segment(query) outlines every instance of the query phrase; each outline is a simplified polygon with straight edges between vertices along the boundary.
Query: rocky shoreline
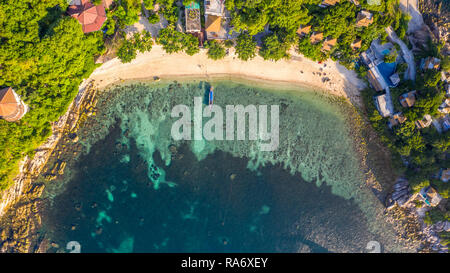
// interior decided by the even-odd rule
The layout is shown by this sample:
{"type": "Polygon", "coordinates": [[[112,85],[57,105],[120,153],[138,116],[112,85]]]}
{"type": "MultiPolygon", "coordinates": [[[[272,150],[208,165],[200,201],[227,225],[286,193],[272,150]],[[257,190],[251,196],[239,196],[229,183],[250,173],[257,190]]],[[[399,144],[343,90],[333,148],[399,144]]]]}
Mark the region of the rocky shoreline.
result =
{"type": "Polygon", "coordinates": [[[450,5],[448,1],[434,0],[419,0],[419,8],[422,15],[425,23],[429,28],[434,38],[440,42],[444,43],[443,50],[444,55],[450,55],[450,45],[449,41],[450,37],[450,5]]]}
{"type": "Polygon", "coordinates": [[[432,225],[427,225],[424,221],[425,212],[430,208],[423,207],[418,208],[414,202],[419,198],[418,193],[412,194],[408,181],[402,177],[398,177],[392,169],[390,159],[389,152],[386,147],[382,144],[377,135],[370,126],[370,124],[365,118],[364,113],[359,113],[358,107],[354,107],[354,112],[348,112],[349,123],[353,122],[355,124],[350,124],[354,129],[351,137],[354,139],[355,147],[360,157],[361,167],[365,172],[366,184],[385,207],[384,213],[388,222],[392,224],[397,234],[398,240],[411,249],[425,253],[448,253],[448,246],[442,244],[438,234],[443,231],[450,232],[450,222],[439,222],[432,225]],[[375,161],[382,159],[382,163],[375,161]]]}
{"type": "Polygon", "coordinates": [[[394,186],[394,191],[391,193],[386,201],[387,211],[388,215],[390,215],[401,235],[401,237],[408,241],[416,241],[420,242],[418,250],[421,252],[427,252],[448,253],[448,246],[443,245],[438,235],[438,233],[445,231],[450,232],[450,221],[440,222],[428,226],[424,221],[425,212],[431,208],[427,207],[417,207],[416,202],[420,200],[419,193],[412,194],[407,180],[403,178],[399,178],[394,186]]]}
{"type": "Polygon", "coordinates": [[[0,252],[46,252],[48,248],[52,245],[45,240],[45,234],[41,234],[39,230],[42,224],[39,212],[41,205],[41,197],[46,184],[37,178],[43,173],[47,180],[51,180],[64,172],[65,162],[57,161],[49,171],[44,169],[54,153],[55,149],[60,141],[65,135],[76,139],[76,131],[83,120],[83,117],[89,114],[95,106],[97,90],[93,81],[85,81],[80,86],[79,91],[75,99],[73,100],[65,114],[56,122],[52,126],[52,134],[45,143],[38,148],[33,158],[27,156],[20,165],[20,173],[14,180],[13,186],[1,193],[0,210],[0,252]]]}

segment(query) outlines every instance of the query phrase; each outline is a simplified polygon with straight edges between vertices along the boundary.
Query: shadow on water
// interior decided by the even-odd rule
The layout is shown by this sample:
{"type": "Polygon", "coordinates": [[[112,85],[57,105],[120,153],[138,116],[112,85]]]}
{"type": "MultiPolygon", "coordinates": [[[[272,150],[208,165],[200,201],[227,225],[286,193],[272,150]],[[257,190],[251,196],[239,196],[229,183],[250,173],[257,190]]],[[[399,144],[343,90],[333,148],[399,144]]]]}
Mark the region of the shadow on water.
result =
{"type": "Polygon", "coordinates": [[[211,88],[211,84],[209,82],[201,81],[199,83],[199,88],[204,90],[203,103],[203,104],[208,105],[209,103],[209,93],[211,88]]]}
{"type": "Polygon", "coordinates": [[[81,157],[74,166],[75,174],[68,183],[65,192],[55,197],[52,205],[47,203],[43,222],[53,239],[61,245],[74,240],[79,241],[84,252],[300,252],[326,252],[347,249],[360,252],[366,244],[358,239],[369,237],[364,217],[353,202],[331,194],[330,188],[303,181],[299,175],[293,176],[280,166],[266,166],[257,173],[247,169],[248,159],[234,157],[227,153],[218,151],[199,162],[186,144],[172,150],[172,163],[165,167],[158,152],[153,155],[154,168],[163,168],[166,174],[166,181],[176,182],[174,188],[164,184],[156,191],[148,177],[148,162],[140,156],[134,140],[130,139],[130,149],[118,142],[121,135],[120,125],[116,124],[104,140],[93,145],[89,154],[81,157]]]}

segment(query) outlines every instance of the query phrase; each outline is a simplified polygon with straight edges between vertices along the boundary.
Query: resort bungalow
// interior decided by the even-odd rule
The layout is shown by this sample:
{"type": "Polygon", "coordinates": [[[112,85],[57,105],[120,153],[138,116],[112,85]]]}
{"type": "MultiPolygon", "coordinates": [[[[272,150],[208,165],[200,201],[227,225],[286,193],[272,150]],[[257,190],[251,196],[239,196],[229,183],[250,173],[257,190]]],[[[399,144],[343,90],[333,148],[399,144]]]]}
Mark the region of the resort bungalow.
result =
{"type": "Polygon", "coordinates": [[[450,181],[450,168],[446,168],[448,169],[444,169],[440,171],[440,175],[439,177],[441,181],[446,182],[450,181]]]}
{"type": "Polygon", "coordinates": [[[421,60],[421,64],[420,66],[422,70],[433,69],[439,69],[440,65],[440,59],[433,57],[428,57],[426,58],[421,60]]]}
{"type": "Polygon", "coordinates": [[[415,104],[416,100],[416,94],[417,94],[416,90],[406,93],[402,94],[399,98],[400,103],[403,107],[407,108],[411,107],[415,104]]]}
{"type": "Polygon", "coordinates": [[[440,134],[449,130],[450,128],[450,116],[446,114],[443,116],[437,117],[433,120],[433,124],[436,129],[440,134]]]}
{"type": "Polygon", "coordinates": [[[423,118],[422,120],[417,120],[416,122],[416,126],[419,128],[417,129],[421,129],[429,127],[432,123],[432,119],[430,115],[426,114],[423,118]]]}
{"type": "Polygon", "coordinates": [[[391,80],[392,86],[397,86],[399,83],[400,82],[400,78],[398,73],[395,73],[390,76],[389,77],[390,82],[391,80]]]}
{"type": "Polygon", "coordinates": [[[391,128],[399,124],[401,124],[405,122],[406,121],[406,117],[400,112],[397,112],[399,113],[395,113],[392,117],[390,117],[388,124],[389,128],[391,128]]]}
{"type": "Polygon", "coordinates": [[[205,26],[206,36],[208,40],[223,40],[228,38],[226,27],[222,25],[225,21],[223,17],[225,16],[225,5],[224,7],[225,0],[204,0],[205,8],[205,26]]]}
{"type": "Polygon", "coordinates": [[[448,73],[445,72],[447,71],[441,71],[441,81],[442,81],[447,84],[450,83],[450,72],[448,73]]]}
{"type": "Polygon", "coordinates": [[[20,98],[10,86],[6,88],[0,89],[0,118],[10,122],[14,122],[19,120],[25,115],[28,110],[27,106],[20,98]]]}
{"type": "Polygon", "coordinates": [[[373,61],[373,58],[370,56],[368,55],[370,54],[369,49],[368,51],[362,52],[360,55],[361,58],[365,65],[370,68],[374,66],[375,65],[373,61]]]}
{"type": "Polygon", "coordinates": [[[321,32],[313,32],[310,37],[311,44],[316,44],[322,41],[323,39],[323,33],[321,32]]]}
{"type": "Polygon", "coordinates": [[[352,42],[350,46],[352,49],[353,50],[357,50],[361,48],[362,44],[362,40],[359,38],[356,39],[352,42]]]}
{"type": "Polygon", "coordinates": [[[435,207],[436,206],[440,203],[443,198],[439,195],[439,194],[433,187],[429,186],[427,187],[425,187],[420,190],[420,195],[425,203],[429,206],[435,207]]]}
{"type": "Polygon", "coordinates": [[[99,5],[95,5],[89,0],[78,0],[70,2],[73,4],[68,7],[67,12],[70,16],[78,20],[82,26],[83,32],[86,33],[97,31],[101,29],[104,23],[107,19],[105,9],[103,2],[99,5]]]}
{"type": "Polygon", "coordinates": [[[225,0],[206,0],[204,1],[205,9],[205,14],[208,15],[212,15],[221,17],[224,16],[225,6],[225,0]]]}
{"type": "Polygon", "coordinates": [[[191,1],[190,3],[185,6],[185,14],[186,32],[189,33],[197,33],[201,32],[200,8],[200,5],[196,2],[195,1],[191,1]]]}
{"type": "Polygon", "coordinates": [[[443,103],[439,106],[438,111],[444,114],[449,114],[450,112],[450,98],[446,98],[448,99],[445,99],[443,103]]]}
{"type": "Polygon", "coordinates": [[[302,37],[308,34],[311,30],[311,25],[305,26],[299,25],[301,26],[297,29],[296,33],[297,33],[299,37],[302,37]]]}
{"type": "Polygon", "coordinates": [[[367,77],[370,84],[377,92],[385,90],[388,86],[388,85],[383,77],[379,71],[377,67],[374,67],[370,68],[367,74],[367,77]]]}
{"type": "Polygon", "coordinates": [[[225,35],[221,35],[222,25],[222,17],[217,16],[213,15],[207,15],[206,18],[205,27],[206,35],[208,40],[217,39],[225,39],[226,37],[226,32],[225,35]]]}
{"type": "Polygon", "coordinates": [[[359,12],[356,19],[356,26],[359,27],[366,27],[373,23],[373,14],[367,11],[363,10],[359,12]]]}
{"type": "Polygon", "coordinates": [[[441,126],[444,132],[450,130],[450,118],[447,114],[443,119],[442,124],[441,122],[441,126]]]}
{"type": "Polygon", "coordinates": [[[325,7],[337,5],[335,4],[341,1],[339,0],[322,0],[322,3],[318,6],[324,8],[325,7]]]}
{"type": "Polygon", "coordinates": [[[374,98],[376,107],[382,117],[387,117],[391,115],[392,115],[392,113],[388,107],[387,102],[387,98],[386,94],[382,94],[384,95],[375,96],[374,98]]]}
{"type": "Polygon", "coordinates": [[[336,45],[337,39],[329,37],[327,37],[322,46],[321,51],[325,53],[331,51],[334,46],[336,45]]]}
{"type": "Polygon", "coordinates": [[[383,63],[382,59],[380,59],[380,58],[374,49],[372,49],[372,45],[369,49],[361,53],[360,55],[363,61],[368,68],[376,67],[382,63],[383,63]]]}

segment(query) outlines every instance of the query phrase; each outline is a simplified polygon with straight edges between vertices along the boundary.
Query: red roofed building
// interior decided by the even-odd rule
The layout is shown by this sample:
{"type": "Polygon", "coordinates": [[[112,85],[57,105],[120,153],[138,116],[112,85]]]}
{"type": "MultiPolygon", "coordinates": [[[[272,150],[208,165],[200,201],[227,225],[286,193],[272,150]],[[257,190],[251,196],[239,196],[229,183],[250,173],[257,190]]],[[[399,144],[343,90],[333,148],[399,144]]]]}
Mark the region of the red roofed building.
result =
{"type": "Polygon", "coordinates": [[[71,2],[75,4],[69,6],[67,10],[68,14],[74,18],[75,18],[81,23],[84,33],[87,33],[100,30],[103,24],[107,18],[106,15],[105,8],[103,3],[96,6],[88,0],[80,0],[71,2]]]}
{"type": "Polygon", "coordinates": [[[20,98],[14,91],[10,86],[6,88],[0,89],[0,118],[10,122],[14,122],[19,120],[24,116],[28,109],[28,108],[20,98]]]}

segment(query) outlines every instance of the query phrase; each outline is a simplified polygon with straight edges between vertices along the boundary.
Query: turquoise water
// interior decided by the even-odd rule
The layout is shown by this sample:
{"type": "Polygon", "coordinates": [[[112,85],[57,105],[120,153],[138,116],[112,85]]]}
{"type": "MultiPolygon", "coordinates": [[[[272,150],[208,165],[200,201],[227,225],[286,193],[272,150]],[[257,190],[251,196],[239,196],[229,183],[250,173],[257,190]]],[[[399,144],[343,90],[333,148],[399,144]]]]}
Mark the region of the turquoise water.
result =
{"type": "Polygon", "coordinates": [[[400,246],[395,245],[392,228],[384,220],[381,205],[365,185],[363,173],[351,139],[352,129],[347,126],[343,101],[327,97],[318,92],[285,90],[275,86],[265,87],[223,80],[210,83],[200,81],[165,84],[138,84],[119,87],[105,91],[99,98],[99,111],[79,133],[85,152],[69,168],[69,174],[59,183],[65,183],[65,190],[57,195],[47,192],[49,197],[43,222],[46,230],[53,240],[64,246],[67,241],[79,241],[83,252],[364,252],[368,241],[379,241],[385,251],[398,251],[400,246]],[[192,107],[194,96],[204,97],[210,84],[214,85],[216,104],[220,106],[231,105],[280,105],[280,147],[275,152],[260,152],[259,141],[174,141],[170,136],[172,124],[176,120],[170,117],[171,109],[179,103],[192,107]]]}

